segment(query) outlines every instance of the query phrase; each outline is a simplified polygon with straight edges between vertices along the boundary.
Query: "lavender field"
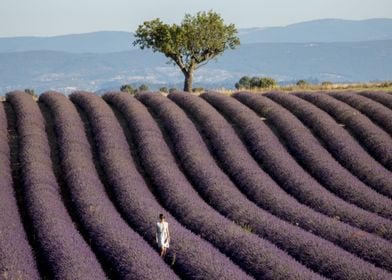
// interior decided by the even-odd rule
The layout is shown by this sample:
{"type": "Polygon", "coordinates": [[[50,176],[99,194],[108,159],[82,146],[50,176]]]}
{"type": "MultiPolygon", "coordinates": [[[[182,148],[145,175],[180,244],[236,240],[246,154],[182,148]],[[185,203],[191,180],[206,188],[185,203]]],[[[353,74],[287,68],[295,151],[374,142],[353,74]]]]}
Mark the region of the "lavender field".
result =
{"type": "Polygon", "coordinates": [[[111,92],[98,96],[88,92],[75,92],[68,96],[55,92],[44,92],[36,101],[27,93],[15,91],[7,94],[5,100],[0,102],[0,279],[298,279],[392,279],[392,93],[383,92],[271,93],[263,94],[240,92],[231,96],[210,92],[198,96],[180,92],[165,96],[158,93],[140,93],[134,97],[127,93],[111,92]],[[165,214],[171,230],[171,244],[165,259],[159,256],[155,238],[155,224],[160,213],[165,214]]]}

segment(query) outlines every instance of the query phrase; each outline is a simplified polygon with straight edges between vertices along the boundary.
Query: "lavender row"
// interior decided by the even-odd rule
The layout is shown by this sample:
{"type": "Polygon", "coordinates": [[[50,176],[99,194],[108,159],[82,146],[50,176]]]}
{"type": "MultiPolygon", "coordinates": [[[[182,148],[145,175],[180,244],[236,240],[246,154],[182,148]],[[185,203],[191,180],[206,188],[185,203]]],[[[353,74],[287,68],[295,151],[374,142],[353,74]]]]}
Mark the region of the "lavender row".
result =
{"type": "MultiPolygon", "coordinates": [[[[389,255],[392,250],[392,244],[385,240],[319,213],[300,203],[280,188],[259,166],[250,155],[228,122],[214,110],[204,105],[202,110],[193,110],[194,119],[199,123],[200,129],[205,135],[205,139],[208,139],[216,157],[237,186],[255,203],[273,214],[323,238],[328,240],[356,255],[381,267],[388,269],[392,268],[392,259],[389,255]],[[221,145],[222,141],[225,141],[225,145],[221,145]]],[[[221,94],[207,93],[201,96],[212,105],[238,128],[238,132],[243,138],[249,149],[259,161],[265,170],[271,174],[281,184],[290,188],[305,184],[318,185],[290,156],[273,133],[255,113],[233,98],[221,94]]]]}
{"type": "Polygon", "coordinates": [[[14,92],[6,95],[15,112],[19,145],[19,158],[21,162],[21,171],[24,201],[33,231],[39,252],[37,253],[43,260],[51,278],[56,279],[70,279],[77,275],[85,279],[106,279],[105,275],[91,250],[75,227],[62,201],[60,194],[60,189],[53,171],[48,140],[45,131],[45,122],[37,104],[30,96],[22,92],[14,92]]]}
{"type": "Polygon", "coordinates": [[[0,275],[6,279],[39,279],[39,275],[38,271],[32,250],[28,242],[26,234],[22,224],[21,218],[13,188],[13,182],[11,173],[10,148],[8,143],[7,122],[6,113],[4,109],[3,102],[0,102],[0,191],[0,275]]]}
{"type": "Polygon", "coordinates": [[[351,136],[346,130],[338,125],[329,115],[308,102],[293,95],[280,93],[269,93],[268,97],[292,113],[288,113],[286,119],[279,115],[272,121],[277,128],[282,131],[290,130],[291,136],[287,133],[282,133],[289,143],[288,147],[310,172],[326,187],[342,198],[366,210],[371,211],[387,218],[392,219],[392,200],[376,192],[375,190],[392,197],[392,174],[370,156],[351,136]],[[317,135],[322,141],[322,146],[313,134],[317,135]]]}
{"type": "Polygon", "coordinates": [[[392,116],[392,112],[389,108],[382,105],[381,104],[363,96],[361,96],[355,93],[351,93],[347,92],[341,93],[335,92],[337,93],[330,93],[330,95],[337,99],[342,101],[355,108],[367,116],[375,123],[385,130],[388,133],[392,136],[392,121],[391,123],[392,116]]]}
{"type": "MultiPolygon", "coordinates": [[[[187,279],[253,279],[244,273],[226,257],[210,244],[182,226],[169,214],[159,204],[138,172],[133,161],[127,140],[121,127],[110,107],[98,96],[86,93],[78,93],[71,96],[73,102],[82,108],[89,119],[101,165],[111,189],[115,202],[123,216],[131,226],[153,246],[156,246],[155,235],[155,228],[151,226],[157,218],[158,213],[164,213],[170,224],[170,230],[172,237],[169,253],[169,260],[173,263],[172,267],[183,277],[187,279]]],[[[107,95],[106,99],[116,98],[117,94],[113,92],[113,96],[107,95]]]]}
{"type": "MultiPolygon", "coordinates": [[[[392,240],[392,222],[375,214],[363,210],[352,204],[347,203],[324,188],[291,157],[282,145],[277,143],[277,138],[273,136],[271,130],[264,125],[260,120],[253,117],[252,122],[247,121],[248,128],[242,124],[243,130],[243,135],[253,155],[259,162],[284,189],[302,203],[314,209],[319,212],[352,225],[368,232],[376,234],[389,240],[392,240]]],[[[302,134],[302,127],[299,128],[291,126],[284,127],[285,121],[293,118],[289,112],[267,98],[251,93],[238,93],[233,96],[252,109],[260,116],[266,117],[268,122],[272,123],[275,127],[284,128],[290,145],[292,145],[292,134],[297,133],[302,134]]],[[[291,125],[295,124],[298,120],[293,119],[291,125]]],[[[246,118],[242,116],[241,121],[245,122],[246,118]]],[[[297,223],[304,223],[304,221],[300,221],[297,223]]],[[[242,114],[248,114],[248,111],[242,114]]]]}
{"type": "Polygon", "coordinates": [[[100,258],[110,269],[116,279],[156,279],[157,275],[164,279],[177,279],[176,275],[172,271],[143,239],[126,224],[109,199],[95,169],[90,146],[86,136],[83,124],[81,119],[72,103],[64,95],[53,93],[45,93],[40,96],[40,101],[50,108],[55,124],[55,130],[58,137],[59,151],[63,173],[77,218],[93,249],[100,258]]]}
{"type": "Polygon", "coordinates": [[[231,221],[223,217],[201,199],[179,168],[165,141],[159,128],[145,107],[138,101],[123,93],[118,99],[109,101],[126,117],[129,130],[132,134],[138,157],[160,200],[176,219],[193,231],[216,246],[236,263],[256,278],[269,279],[323,279],[322,277],[310,271],[272,244],[243,229],[231,221]]]}
{"type": "Polygon", "coordinates": [[[364,91],[366,92],[360,92],[359,95],[361,95],[378,102],[392,110],[392,95],[385,92],[368,92],[364,91]]]}
{"type": "MultiPolygon", "coordinates": [[[[364,279],[379,277],[388,278],[388,274],[383,271],[345,251],[329,242],[282,220],[262,209],[247,199],[236,187],[214,160],[194,125],[180,108],[165,97],[154,94],[140,94],[139,99],[155,113],[172,145],[179,162],[195,188],[202,197],[206,201],[223,215],[232,219],[237,223],[250,228],[252,232],[270,241],[306,266],[328,278],[337,279],[347,279],[351,278],[364,279]],[[353,266],[362,268],[355,271],[351,270],[353,266]]],[[[230,130],[225,127],[219,127],[220,116],[214,115],[215,110],[203,100],[190,94],[179,93],[168,95],[185,110],[200,127],[203,132],[212,127],[218,128],[218,135],[205,134],[207,139],[218,138],[217,145],[211,144],[211,149],[218,149],[222,146],[229,146],[231,141],[230,130]],[[222,140],[226,141],[223,145],[222,140]]],[[[245,168],[252,166],[247,162],[243,162],[245,168]]],[[[387,266],[392,267],[392,257],[389,264],[385,262],[387,266]]]]}
{"type": "Polygon", "coordinates": [[[319,93],[313,93],[309,94],[303,93],[298,93],[297,96],[312,103],[329,114],[340,123],[344,124],[349,130],[364,147],[366,147],[370,154],[390,170],[392,170],[392,138],[383,130],[377,126],[361,113],[346,104],[331,97],[325,94],[319,93]]]}

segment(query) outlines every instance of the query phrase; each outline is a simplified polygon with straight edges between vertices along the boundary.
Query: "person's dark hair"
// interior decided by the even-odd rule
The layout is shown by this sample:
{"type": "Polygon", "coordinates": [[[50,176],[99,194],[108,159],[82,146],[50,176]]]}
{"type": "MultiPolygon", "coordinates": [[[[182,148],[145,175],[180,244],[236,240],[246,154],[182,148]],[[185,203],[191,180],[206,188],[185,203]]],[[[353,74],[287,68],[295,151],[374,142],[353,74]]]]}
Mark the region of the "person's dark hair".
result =
{"type": "Polygon", "coordinates": [[[159,214],[159,217],[161,220],[166,217],[162,214],[159,214]]]}

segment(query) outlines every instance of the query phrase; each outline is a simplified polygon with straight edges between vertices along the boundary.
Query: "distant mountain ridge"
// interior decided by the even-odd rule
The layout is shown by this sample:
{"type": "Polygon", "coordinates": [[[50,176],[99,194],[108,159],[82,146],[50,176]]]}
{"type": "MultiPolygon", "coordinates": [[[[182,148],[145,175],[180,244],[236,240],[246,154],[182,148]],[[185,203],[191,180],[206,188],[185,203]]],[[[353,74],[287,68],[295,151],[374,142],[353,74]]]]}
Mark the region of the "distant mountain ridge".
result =
{"type": "MultiPolygon", "coordinates": [[[[381,18],[379,19],[357,20],[325,19],[303,22],[281,27],[249,28],[243,29],[239,29],[239,34],[242,44],[255,43],[295,43],[318,42],[348,42],[382,40],[392,40],[392,19],[381,18]]],[[[113,31],[101,31],[81,34],[73,34],[49,37],[20,37],[0,38],[0,52],[18,52],[39,50],[60,51],[75,53],[103,53],[127,51],[134,48],[132,44],[134,37],[131,32],[113,31]]]]}
{"type": "MultiPolygon", "coordinates": [[[[284,27],[250,28],[240,29],[239,33],[242,43],[236,50],[229,50],[216,62],[211,62],[196,72],[194,85],[210,88],[224,87],[232,88],[241,76],[271,76],[283,84],[301,79],[316,81],[351,82],[362,82],[386,80],[392,80],[392,19],[376,19],[356,21],[325,19],[289,25],[284,27]]],[[[68,93],[77,89],[100,91],[107,89],[118,89],[123,84],[129,83],[134,85],[147,84],[153,89],[163,86],[182,87],[183,77],[179,69],[171,65],[166,64],[167,60],[162,54],[140,49],[132,46],[134,38],[131,32],[121,32],[104,31],[91,33],[50,37],[32,37],[0,38],[0,95],[15,89],[34,88],[38,93],[50,89],[68,93]]]]}
{"type": "MultiPolygon", "coordinates": [[[[392,80],[392,40],[380,41],[327,43],[266,43],[244,44],[234,51],[229,51],[219,58],[218,62],[212,62],[198,70],[195,75],[194,85],[210,88],[216,88],[220,87],[233,88],[235,82],[244,75],[253,76],[270,76],[281,82],[295,81],[301,79],[340,82],[351,82],[385,80],[392,80]]],[[[96,91],[104,89],[119,89],[121,85],[129,83],[134,85],[147,84],[153,89],[163,86],[173,86],[180,88],[183,82],[183,76],[177,67],[166,64],[167,59],[161,54],[136,49],[131,51],[101,54],[87,53],[83,54],[49,51],[39,51],[4,53],[0,53],[0,94],[15,89],[33,88],[38,92],[52,89],[68,93],[77,89],[96,91]]]]}
{"type": "Polygon", "coordinates": [[[241,36],[242,43],[278,42],[285,43],[323,42],[354,42],[380,40],[388,40],[392,39],[392,19],[382,18],[377,19],[357,20],[326,19],[303,22],[281,27],[275,27],[256,29],[241,36]]]}
{"type": "Polygon", "coordinates": [[[100,32],[95,32],[79,34],[73,34],[49,37],[18,37],[0,38],[0,52],[12,52],[35,51],[39,50],[56,51],[75,53],[100,53],[117,52],[129,50],[133,48],[132,43],[134,39],[133,34],[129,32],[115,31],[98,31],[100,32]]]}

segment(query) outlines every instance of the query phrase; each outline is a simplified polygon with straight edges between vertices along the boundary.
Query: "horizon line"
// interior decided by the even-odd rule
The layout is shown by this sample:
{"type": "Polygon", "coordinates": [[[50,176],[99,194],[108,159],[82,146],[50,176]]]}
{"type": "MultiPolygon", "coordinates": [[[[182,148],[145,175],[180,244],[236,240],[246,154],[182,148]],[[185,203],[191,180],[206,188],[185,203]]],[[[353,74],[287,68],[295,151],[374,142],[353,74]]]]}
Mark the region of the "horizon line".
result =
{"type": "MultiPolygon", "coordinates": [[[[279,28],[279,27],[283,28],[304,23],[307,23],[320,21],[335,20],[352,22],[356,22],[374,20],[392,20],[392,18],[384,17],[372,17],[374,18],[355,19],[333,18],[323,18],[306,20],[292,23],[284,25],[258,26],[248,27],[238,27],[237,30],[256,29],[279,28]]],[[[27,38],[53,38],[58,37],[73,36],[91,34],[98,33],[113,32],[134,33],[133,31],[119,30],[95,30],[91,31],[87,31],[78,33],[79,32],[73,32],[60,34],[48,35],[28,35],[6,36],[0,36],[0,39],[4,39],[27,38]]]]}

